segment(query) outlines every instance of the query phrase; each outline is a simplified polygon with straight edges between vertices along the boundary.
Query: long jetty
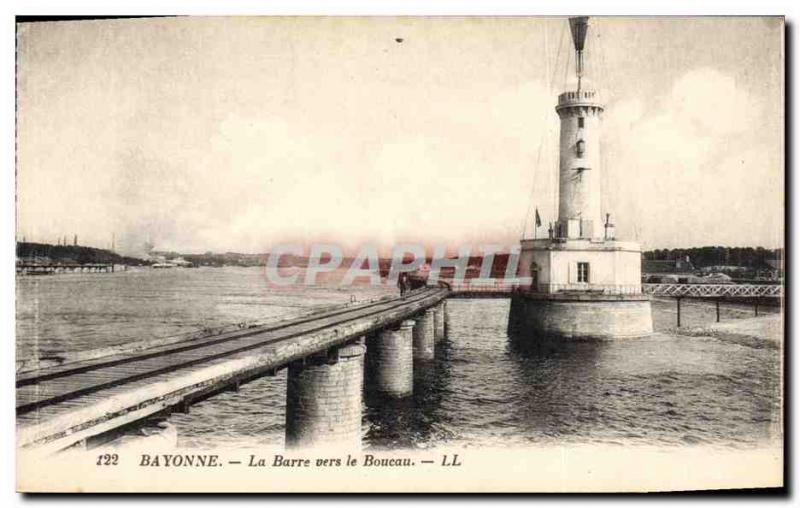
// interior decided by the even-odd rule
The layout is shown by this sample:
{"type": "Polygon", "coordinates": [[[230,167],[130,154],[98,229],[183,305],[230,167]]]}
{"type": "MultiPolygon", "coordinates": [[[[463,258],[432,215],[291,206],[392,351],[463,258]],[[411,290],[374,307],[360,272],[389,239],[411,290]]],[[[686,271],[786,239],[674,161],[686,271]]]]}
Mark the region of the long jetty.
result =
{"type": "Polygon", "coordinates": [[[16,385],[17,445],[22,449],[50,453],[74,446],[90,446],[108,441],[119,429],[176,412],[185,412],[191,404],[228,390],[238,390],[243,384],[288,367],[286,429],[286,446],[350,442],[360,443],[361,410],[365,355],[373,373],[372,388],[393,398],[411,394],[413,362],[433,358],[435,341],[444,337],[447,288],[427,287],[412,292],[403,297],[391,297],[324,310],[284,321],[156,347],[17,373],[16,385]]]}

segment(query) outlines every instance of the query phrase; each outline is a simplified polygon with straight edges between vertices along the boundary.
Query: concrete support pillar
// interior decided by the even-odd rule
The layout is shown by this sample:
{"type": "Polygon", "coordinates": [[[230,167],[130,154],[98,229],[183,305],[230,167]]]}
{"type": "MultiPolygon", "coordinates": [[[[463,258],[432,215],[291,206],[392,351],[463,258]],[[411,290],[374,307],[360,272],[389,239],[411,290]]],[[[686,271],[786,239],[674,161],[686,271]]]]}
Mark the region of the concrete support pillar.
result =
{"type": "Polygon", "coordinates": [[[393,397],[400,398],[410,395],[413,391],[413,341],[412,330],[414,326],[414,321],[408,320],[402,322],[398,329],[387,329],[383,331],[373,340],[369,342],[370,352],[369,351],[372,378],[370,388],[376,392],[393,397]]]}
{"type": "Polygon", "coordinates": [[[450,333],[452,328],[451,324],[450,313],[448,308],[448,304],[447,300],[443,300],[444,312],[444,337],[450,337],[450,333]]]}
{"type": "Polygon", "coordinates": [[[436,342],[445,338],[445,316],[446,308],[444,302],[440,302],[434,309],[434,333],[436,342]]]}
{"type": "Polygon", "coordinates": [[[344,448],[360,448],[361,438],[363,372],[363,358],[366,348],[358,343],[340,347],[325,355],[310,357],[303,362],[296,362],[290,365],[288,370],[285,438],[287,447],[332,446],[344,448]]]}
{"type": "Polygon", "coordinates": [[[414,359],[430,360],[434,358],[435,351],[434,344],[434,312],[431,310],[427,310],[417,319],[413,329],[413,355],[414,359]]]}

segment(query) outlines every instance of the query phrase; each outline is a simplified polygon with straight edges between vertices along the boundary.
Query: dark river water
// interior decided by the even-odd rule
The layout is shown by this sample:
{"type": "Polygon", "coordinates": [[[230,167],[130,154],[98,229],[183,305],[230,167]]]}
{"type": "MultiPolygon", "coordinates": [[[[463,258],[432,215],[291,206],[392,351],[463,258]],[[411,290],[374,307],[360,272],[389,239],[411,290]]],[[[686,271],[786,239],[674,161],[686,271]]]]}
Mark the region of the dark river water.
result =
{"type": "MultiPolygon", "coordinates": [[[[645,338],[591,343],[585,342],[533,348],[520,346],[506,335],[509,300],[449,300],[450,325],[448,339],[440,344],[435,361],[415,367],[414,396],[398,402],[366,398],[363,425],[365,447],[420,448],[447,445],[505,445],[564,442],[613,444],[754,446],[780,437],[780,350],[743,344],[707,337],[689,337],[669,333],[675,319],[674,302],[653,301],[656,334],[645,338]]],[[[17,278],[17,356],[84,349],[179,333],[205,326],[262,319],[304,308],[348,301],[352,293],[363,299],[385,293],[387,289],[322,287],[276,292],[266,288],[261,269],[221,268],[17,278]]],[[[283,441],[286,378],[283,370],[278,376],[254,381],[237,392],[228,392],[193,406],[190,413],[172,415],[169,421],[177,427],[180,446],[194,447],[280,445],[283,441]]],[[[689,326],[714,321],[713,306],[683,301],[682,323],[689,326]]],[[[747,307],[724,306],[721,319],[730,320],[753,315],[747,307]]]]}

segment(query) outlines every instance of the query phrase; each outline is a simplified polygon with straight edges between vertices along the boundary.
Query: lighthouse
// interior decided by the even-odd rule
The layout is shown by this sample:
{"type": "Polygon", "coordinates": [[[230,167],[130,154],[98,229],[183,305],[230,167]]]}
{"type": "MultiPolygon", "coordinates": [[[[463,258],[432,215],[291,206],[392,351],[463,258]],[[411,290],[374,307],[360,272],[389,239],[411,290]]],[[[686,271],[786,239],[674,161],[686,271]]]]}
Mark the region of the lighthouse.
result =
{"type": "Polygon", "coordinates": [[[576,69],[577,85],[576,90],[563,92],[559,97],[556,111],[560,119],[559,154],[559,214],[555,232],[558,237],[573,238],[595,238],[600,231],[599,227],[601,214],[600,203],[600,126],[603,109],[596,91],[584,89],[582,85],[583,75],[583,54],[588,26],[588,19],[583,17],[570,19],[570,26],[576,51],[576,69]]]}
{"type": "Polygon", "coordinates": [[[569,19],[570,30],[575,51],[575,86],[559,95],[555,107],[560,123],[559,136],[558,215],[552,223],[547,238],[521,240],[518,274],[528,281],[512,297],[509,319],[509,332],[526,340],[541,338],[579,339],[636,337],[652,333],[651,299],[641,291],[641,248],[637,242],[617,240],[610,212],[601,208],[602,117],[605,109],[598,92],[589,86],[584,75],[584,62],[589,24],[588,16],[569,19]]]}

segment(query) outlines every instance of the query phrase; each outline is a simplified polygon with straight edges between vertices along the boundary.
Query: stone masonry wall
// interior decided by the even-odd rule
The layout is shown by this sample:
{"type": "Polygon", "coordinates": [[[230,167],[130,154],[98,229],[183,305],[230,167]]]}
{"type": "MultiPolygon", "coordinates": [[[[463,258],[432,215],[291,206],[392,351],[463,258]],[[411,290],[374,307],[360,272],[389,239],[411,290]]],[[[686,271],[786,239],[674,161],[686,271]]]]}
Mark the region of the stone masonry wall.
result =
{"type": "Polygon", "coordinates": [[[588,301],[560,301],[536,299],[528,299],[521,295],[513,295],[509,319],[510,332],[514,327],[520,336],[534,338],[538,335],[575,339],[604,339],[645,336],[653,332],[650,300],[588,301]]]}
{"type": "Polygon", "coordinates": [[[382,332],[376,337],[368,341],[368,354],[370,358],[371,373],[370,388],[378,392],[395,397],[401,397],[412,394],[413,388],[413,344],[412,329],[414,325],[414,321],[404,321],[397,330],[387,329],[382,332]]]}
{"type": "Polygon", "coordinates": [[[329,446],[360,447],[361,439],[361,429],[364,346],[355,344],[338,348],[338,360],[330,364],[326,358],[313,357],[307,360],[305,366],[299,363],[291,364],[288,370],[286,420],[286,447],[329,446]]]}
{"type": "Polygon", "coordinates": [[[434,337],[434,312],[428,309],[417,318],[413,330],[413,352],[414,358],[421,359],[433,359],[435,354],[434,337]]]}

